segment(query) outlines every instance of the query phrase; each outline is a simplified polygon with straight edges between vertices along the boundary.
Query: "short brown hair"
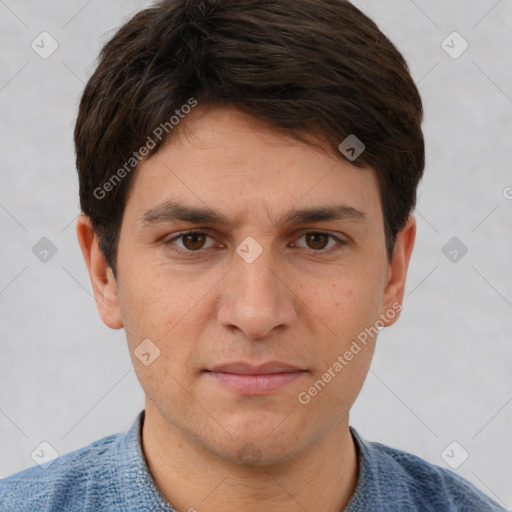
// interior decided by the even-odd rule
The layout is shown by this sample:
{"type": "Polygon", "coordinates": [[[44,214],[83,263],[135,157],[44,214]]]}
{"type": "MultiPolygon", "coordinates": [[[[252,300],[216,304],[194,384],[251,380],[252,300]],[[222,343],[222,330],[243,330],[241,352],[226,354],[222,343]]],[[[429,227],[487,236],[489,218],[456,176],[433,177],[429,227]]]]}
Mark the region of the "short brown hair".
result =
{"type": "MultiPolygon", "coordinates": [[[[416,202],[416,189],[424,169],[424,143],[421,124],[423,114],[420,96],[403,57],[393,44],[365,14],[346,0],[162,0],[131,18],[102,49],[98,66],[86,86],[81,99],[75,131],[76,162],[79,176],[81,210],[90,218],[106,260],[114,272],[119,233],[128,190],[133,176],[127,162],[136,167],[135,153],[144,146],[157,126],[168,126],[172,116],[191,100],[214,106],[231,105],[305,142],[308,134],[319,137],[343,158],[337,147],[351,133],[365,144],[365,150],[352,164],[372,167],[377,175],[383,212],[388,256],[392,256],[396,235],[404,226],[416,202]]],[[[153,155],[174,132],[168,128],[161,138],[154,137],[146,157],[153,155]]]]}

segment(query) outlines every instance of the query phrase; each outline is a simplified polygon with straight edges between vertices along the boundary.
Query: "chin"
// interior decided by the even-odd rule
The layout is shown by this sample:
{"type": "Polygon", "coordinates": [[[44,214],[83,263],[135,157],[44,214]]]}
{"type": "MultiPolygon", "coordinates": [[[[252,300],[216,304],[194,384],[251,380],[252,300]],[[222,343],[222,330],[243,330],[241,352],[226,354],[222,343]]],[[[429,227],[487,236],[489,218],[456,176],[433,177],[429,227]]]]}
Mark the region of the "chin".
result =
{"type": "Polygon", "coordinates": [[[239,440],[234,443],[230,443],[230,446],[221,451],[217,450],[217,455],[231,462],[245,466],[264,468],[267,470],[271,467],[281,465],[287,462],[299,454],[303,451],[285,441],[277,443],[274,441],[257,439],[253,440],[239,440]]]}
{"type": "Polygon", "coordinates": [[[221,422],[226,427],[222,431],[220,439],[216,436],[207,440],[203,438],[203,443],[208,449],[224,459],[240,464],[250,466],[267,467],[284,463],[306,450],[312,443],[308,442],[305,435],[305,429],[296,424],[289,421],[294,415],[270,414],[260,411],[254,411],[253,413],[238,414],[236,420],[221,422]]]}

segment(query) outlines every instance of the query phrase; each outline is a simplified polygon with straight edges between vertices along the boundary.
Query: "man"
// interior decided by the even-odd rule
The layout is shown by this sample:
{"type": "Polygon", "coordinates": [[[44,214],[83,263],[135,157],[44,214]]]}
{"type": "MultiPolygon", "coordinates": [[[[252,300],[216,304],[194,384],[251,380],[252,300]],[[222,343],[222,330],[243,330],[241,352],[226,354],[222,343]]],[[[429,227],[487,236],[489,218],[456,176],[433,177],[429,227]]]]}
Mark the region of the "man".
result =
{"type": "Polygon", "coordinates": [[[104,47],[98,67],[86,87],[81,101],[75,135],[82,212],[76,228],[102,320],[112,329],[124,328],[135,369],[146,396],[145,409],[127,434],[113,435],[56,460],[48,469],[32,468],[0,482],[1,511],[235,511],[492,511],[505,510],[456,474],[398,450],[364,440],[349,424],[349,412],[367,375],[379,330],[394,323],[400,314],[408,265],[415,240],[414,204],[424,165],[421,100],[401,55],[370,19],[344,0],[234,0],[198,1],[164,0],[132,17],[104,47]]]}

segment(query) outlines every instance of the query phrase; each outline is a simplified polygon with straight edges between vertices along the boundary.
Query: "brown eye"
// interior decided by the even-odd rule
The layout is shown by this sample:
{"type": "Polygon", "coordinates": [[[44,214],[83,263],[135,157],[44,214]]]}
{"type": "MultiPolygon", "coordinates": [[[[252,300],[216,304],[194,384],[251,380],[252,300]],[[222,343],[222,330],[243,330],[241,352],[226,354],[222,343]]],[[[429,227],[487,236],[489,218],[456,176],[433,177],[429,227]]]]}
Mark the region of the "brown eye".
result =
{"type": "Polygon", "coordinates": [[[347,243],[342,239],[328,232],[316,231],[311,231],[303,234],[293,243],[293,246],[309,249],[309,252],[315,252],[321,254],[331,254],[344,247],[347,243]]]}
{"type": "Polygon", "coordinates": [[[203,233],[197,233],[189,233],[181,236],[183,245],[187,250],[193,251],[198,250],[202,248],[205,242],[207,234],[203,233]]]}
{"type": "Polygon", "coordinates": [[[305,235],[308,246],[313,249],[318,250],[324,249],[327,245],[330,237],[330,235],[323,233],[318,233],[312,232],[305,235]]]}

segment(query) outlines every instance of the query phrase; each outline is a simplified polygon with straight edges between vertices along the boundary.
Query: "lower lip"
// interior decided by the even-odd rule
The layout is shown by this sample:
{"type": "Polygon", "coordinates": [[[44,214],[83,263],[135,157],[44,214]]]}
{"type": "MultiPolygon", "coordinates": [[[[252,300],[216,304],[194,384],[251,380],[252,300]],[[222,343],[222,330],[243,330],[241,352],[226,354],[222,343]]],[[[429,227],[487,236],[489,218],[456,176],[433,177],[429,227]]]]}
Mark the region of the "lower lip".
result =
{"type": "Polygon", "coordinates": [[[295,371],[293,372],[284,372],[278,373],[253,375],[216,372],[207,372],[207,375],[215,379],[223,385],[243,395],[264,395],[279,390],[300,377],[305,372],[301,371],[295,371]]]}

